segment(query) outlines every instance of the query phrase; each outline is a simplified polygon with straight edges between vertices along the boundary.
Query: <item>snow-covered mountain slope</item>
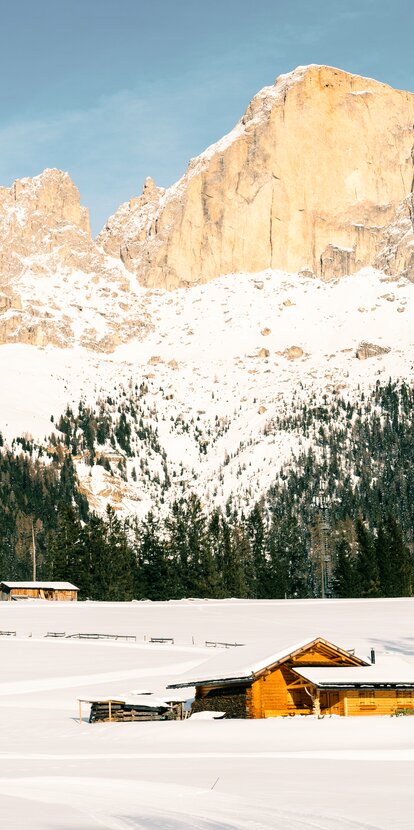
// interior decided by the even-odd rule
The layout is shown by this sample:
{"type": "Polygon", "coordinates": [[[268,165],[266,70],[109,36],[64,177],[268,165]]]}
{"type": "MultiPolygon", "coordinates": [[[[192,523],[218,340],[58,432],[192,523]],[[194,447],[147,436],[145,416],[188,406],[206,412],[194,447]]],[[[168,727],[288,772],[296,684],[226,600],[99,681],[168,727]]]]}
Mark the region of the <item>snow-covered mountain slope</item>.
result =
{"type": "Polygon", "coordinates": [[[92,350],[111,352],[116,345],[136,336],[148,325],[138,286],[120,260],[105,254],[91,237],[87,209],[81,206],[79,193],[68,174],[58,170],[46,170],[35,178],[17,180],[11,188],[0,188],[0,343],[26,343],[40,346],[49,344],[64,347],[80,344],[92,350]]]}
{"type": "Polygon", "coordinates": [[[255,274],[230,275],[205,285],[171,292],[140,290],[139,301],[148,324],[137,337],[108,355],[93,353],[78,346],[71,349],[10,345],[0,348],[0,361],[3,389],[0,401],[0,428],[8,442],[18,435],[31,434],[36,441],[48,436],[68,404],[75,413],[80,401],[98,412],[103,405],[115,425],[123,407],[131,430],[129,451],[116,441],[105,440],[97,449],[97,458],[107,463],[90,465],[87,451],[76,455],[79,477],[92,505],[101,510],[108,501],[125,511],[144,515],[153,504],[160,506],[189,489],[198,492],[205,504],[224,504],[231,495],[244,504],[260,496],[274,480],[275,472],[305,449],[307,440],[297,431],[280,429],[276,422],[295,407],[338,393],[357,401],[362,391],[390,377],[412,380],[414,360],[414,331],[412,325],[414,285],[406,279],[391,282],[382,273],[367,269],[359,273],[327,284],[311,278],[272,271],[255,274]]]}

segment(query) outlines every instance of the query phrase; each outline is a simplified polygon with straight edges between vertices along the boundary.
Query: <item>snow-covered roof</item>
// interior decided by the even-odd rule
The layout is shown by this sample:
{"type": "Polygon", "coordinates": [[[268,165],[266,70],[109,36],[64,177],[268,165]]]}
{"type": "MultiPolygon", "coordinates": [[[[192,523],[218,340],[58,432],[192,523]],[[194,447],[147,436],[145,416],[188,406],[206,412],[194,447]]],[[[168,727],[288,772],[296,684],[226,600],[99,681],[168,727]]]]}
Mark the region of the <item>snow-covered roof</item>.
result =
{"type": "Polygon", "coordinates": [[[381,657],[374,665],[356,666],[317,667],[311,668],[295,666],[294,671],[302,677],[320,688],[359,685],[363,686],[380,685],[414,685],[414,665],[413,665],[397,657],[381,657]]]}
{"type": "Polygon", "coordinates": [[[269,667],[281,662],[295,652],[312,645],[317,640],[344,651],[348,650],[338,646],[335,646],[320,636],[314,636],[276,650],[272,647],[270,643],[236,647],[225,649],[203,664],[197,672],[192,671],[182,677],[179,683],[169,685],[168,688],[175,688],[203,683],[233,680],[250,680],[258,673],[269,667]]]}
{"type": "Polygon", "coordinates": [[[79,590],[76,586],[68,582],[49,582],[31,581],[17,582],[1,581],[0,585],[10,589],[17,588],[37,589],[52,590],[79,590]]]}
{"type": "Polygon", "coordinates": [[[150,710],[162,708],[169,708],[169,702],[165,699],[151,694],[135,695],[131,692],[125,693],[116,693],[102,697],[96,696],[91,699],[79,698],[80,702],[93,703],[106,703],[113,702],[122,703],[128,706],[133,706],[150,710]]]}

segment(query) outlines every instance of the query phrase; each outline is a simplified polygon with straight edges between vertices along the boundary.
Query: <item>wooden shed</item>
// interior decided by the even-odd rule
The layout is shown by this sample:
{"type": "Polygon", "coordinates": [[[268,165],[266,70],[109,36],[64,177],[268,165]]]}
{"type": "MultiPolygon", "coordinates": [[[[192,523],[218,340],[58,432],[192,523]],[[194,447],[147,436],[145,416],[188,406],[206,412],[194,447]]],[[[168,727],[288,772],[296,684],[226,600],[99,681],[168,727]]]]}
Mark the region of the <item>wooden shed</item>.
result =
{"type": "Polygon", "coordinates": [[[77,587],[68,582],[47,582],[30,581],[26,582],[0,582],[0,600],[23,600],[28,598],[49,600],[54,601],[76,601],[78,589],[77,587]]]}
{"type": "Polygon", "coordinates": [[[201,673],[169,688],[192,684],[196,689],[192,711],[215,710],[224,711],[229,718],[262,718],[291,715],[362,715],[391,714],[414,707],[414,667],[403,661],[387,660],[375,665],[347,650],[333,644],[320,637],[301,642],[273,654],[259,656],[255,648],[239,648],[232,654],[222,654],[208,663],[201,673]]]}
{"type": "Polygon", "coordinates": [[[144,694],[138,695],[130,694],[128,695],[118,695],[92,700],[79,699],[79,718],[82,722],[82,704],[91,704],[89,723],[106,722],[125,722],[179,720],[183,715],[182,703],[177,704],[151,694],[144,694]]]}

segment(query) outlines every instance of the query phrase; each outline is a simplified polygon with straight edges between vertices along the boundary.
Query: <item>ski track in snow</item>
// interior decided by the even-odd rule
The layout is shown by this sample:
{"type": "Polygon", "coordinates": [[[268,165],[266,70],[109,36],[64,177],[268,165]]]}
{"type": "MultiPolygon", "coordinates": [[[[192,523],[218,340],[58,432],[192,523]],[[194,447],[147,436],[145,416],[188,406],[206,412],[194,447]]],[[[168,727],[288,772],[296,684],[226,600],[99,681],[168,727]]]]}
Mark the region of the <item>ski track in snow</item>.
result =
{"type": "Polygon", "coordinates": [[[193,828],[200,830],[374,830],[376,825],[335,816],[331,818],[314,815],[299,815],[291,811],[254,805],[241,798],[236,800],[207,790],[198,790],[184,786],[156,785],[146,782],[106,780],[104,790],[100,779],[54,778],[0,779],[0,793],[4,796],[17,796],[31,802],[44,802],[62,806],[76,804],[77,808],[100,825],[111,830],[138,830],[145,828],[156,830],[183,830],[193,828]],[[120,802],[115,814],[114,801],[120,802]],[[99,810],[95,807],[99,800],[99,810]]]}

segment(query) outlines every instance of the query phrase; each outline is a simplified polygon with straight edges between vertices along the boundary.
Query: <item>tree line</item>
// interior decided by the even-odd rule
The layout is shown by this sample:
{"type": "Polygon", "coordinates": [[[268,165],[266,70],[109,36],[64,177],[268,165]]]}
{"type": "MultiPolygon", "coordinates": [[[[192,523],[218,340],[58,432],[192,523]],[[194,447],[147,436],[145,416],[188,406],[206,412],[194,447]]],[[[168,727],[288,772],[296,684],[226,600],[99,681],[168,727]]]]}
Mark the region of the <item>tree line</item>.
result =
{"type": "Polygon", "coordinates": [[[39,578],[72,580],[80,589],[80,596],[95,599],[165,599],[189,596],[212,597],[307,597],[320,595],[318,524],[321,516],[318,501],[322,489],[327,527],[324,543],[329,564],[329,592],[334,596],[411,596],[413,592],[414,508],[414,390],[406,383],[389,382],[361,395],[353,403],[337,394],[325,397],[322,404],[310,397],[305,406],[296,405],[266,426],[267,432],[295,431],[306,437],[305,449],[275,474],[271,488],[242,510],[234,497],[221,509],[205,505],[193,492],[176,499],[141,520],[131,517],[122,521],[110,507],[104,517],[93,514],[79,488],[72,456],[86,436],[92,456],[98,431],[100,443],[105,441],[109,429],[112,445],[134,443],[134,452],[140,454],[140,442],[151,440],[152,452],[157,452],[157,441],[143,427],[135,411],[122,410],[111,433],[104,405],[89,435],[90,413],[85,407],[79,409],[75,425],[68,411],[60,424],[63,441],[54,438],[46,448],[19,438],[9,450],[0,439],[0,579],[28,579],[31,575],[31,537],[35,536],[39,578]],[[136,432],[131,431],[136,417],[136,432]]]}

